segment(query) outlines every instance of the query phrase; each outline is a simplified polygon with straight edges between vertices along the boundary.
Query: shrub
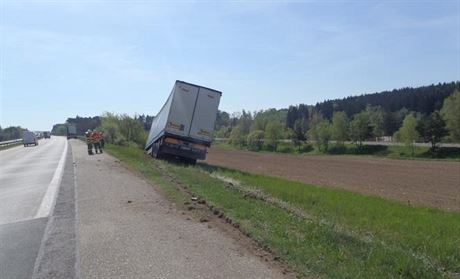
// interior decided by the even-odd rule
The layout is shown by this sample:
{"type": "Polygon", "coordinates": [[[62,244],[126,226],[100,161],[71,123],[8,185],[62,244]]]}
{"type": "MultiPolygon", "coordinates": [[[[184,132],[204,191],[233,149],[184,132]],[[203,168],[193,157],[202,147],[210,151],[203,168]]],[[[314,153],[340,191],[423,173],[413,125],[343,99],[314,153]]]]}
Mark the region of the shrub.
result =
{"type": "Polygon", "coordinates": [[[348,151],[346,146],[342,144],[338,144],[331,146],[328,151],[329,154],[346,154],[348,151]]]}
{"type": "Polygon", "coordinates": [[[137,120],[125,114],[120,115],[106,112],[102,115],[101,120],[101,124],[100,128],[104,133],[106,142],[119,145],[129,145],[129,143],[134,143],[142,147],[144,146],[147,139],[147,133],[144,129],[142,124],[137,120]]]}
{"type": "Polygon", "coordinates": [[[128,142],[126,140],[122,135],[118,135],[113,142],[110,142],[117,145],[125,146],[128,146],[128,142]]]}
{"type": "Polygon", "coordinates": [[[239,146],[240,147],[246,144],[246,140],[242,132],[242,130],[241,126],[237,125],[239,126],[234,127],[231,132],[230,134],[229,143],[235,146],[239,146]]]}
{"type": "Polygon", "coordinates": [[[289,144],[290,145],[286,144],[279,144],[277,147],[276,151],[282,153],[292,153],[294,152],[294,148],[293,146],[289,144]]]}
{"type": "Polygon", "coordinates": [[[248,135],[247,140],[247,145],[249,150],[254,151],[260,151],[262,147],[263,143],[264,136],[264,132],[260,130],[255,130],[248,135]]]}
{"type": "Polygon", "coordinates": [[[313,145],[307,142],[306,142],[304,143],[300,146],[298,151],[300,152],[298,153],[308,153],[314,150],[313,146],[311,146],[313,145]]]}

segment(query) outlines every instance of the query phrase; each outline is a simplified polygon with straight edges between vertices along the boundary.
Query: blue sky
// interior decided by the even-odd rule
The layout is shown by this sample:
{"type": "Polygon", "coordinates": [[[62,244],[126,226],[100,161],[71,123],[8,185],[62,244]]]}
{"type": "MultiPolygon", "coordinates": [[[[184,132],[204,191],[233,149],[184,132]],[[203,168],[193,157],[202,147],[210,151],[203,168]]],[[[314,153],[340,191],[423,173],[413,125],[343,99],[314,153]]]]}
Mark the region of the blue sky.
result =
{"type": "Polygon", "coordinates": [[[224,91],[220,108],[230,112],[246,109],[250,111],[274,107],[280,108],[299,103],[313,104],[322,100],[409,86],[416,86],[460,79],[460,0],[430,1],[184,1],[34,1],[0,0],[0,53],[1,57],[0,94],[0,126],[18,125],[34,130],[50,130],[53,124],[64,122],[67,117],[100,115],[104,111],[155,115],[164,103],[176,79],[190,82],[224,91]]]}

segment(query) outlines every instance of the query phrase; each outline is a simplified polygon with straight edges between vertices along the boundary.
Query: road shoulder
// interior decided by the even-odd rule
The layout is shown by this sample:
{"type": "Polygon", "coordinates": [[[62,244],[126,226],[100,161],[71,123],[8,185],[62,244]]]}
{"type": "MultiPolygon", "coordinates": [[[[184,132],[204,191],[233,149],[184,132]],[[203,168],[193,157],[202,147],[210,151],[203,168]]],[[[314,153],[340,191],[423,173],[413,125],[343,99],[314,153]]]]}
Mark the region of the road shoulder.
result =
{"type": "Polygon", "coordinates": [[[84,143],[72,142],[76,164],[77,187],[81,265],[81,276],[87,278],[249,278],[284,278],[283,274],[263,260],[244,250],[236,240],[217,229],[211,228],[205,223],[200,223],[180,215],[173,204],[167,200],[145,181],[121,165],[117,159],[105,154],[87,156],[84,143]]]}

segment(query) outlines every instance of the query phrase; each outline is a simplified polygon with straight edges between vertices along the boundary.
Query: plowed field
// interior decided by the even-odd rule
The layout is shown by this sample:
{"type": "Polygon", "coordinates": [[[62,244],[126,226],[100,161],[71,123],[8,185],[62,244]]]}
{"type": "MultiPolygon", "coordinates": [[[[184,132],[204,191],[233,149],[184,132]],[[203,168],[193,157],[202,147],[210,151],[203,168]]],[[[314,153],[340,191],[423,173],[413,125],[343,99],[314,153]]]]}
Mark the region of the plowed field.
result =
{"type": "Polygon", "coordinates": [[[375,195],[412,204],[416,204],[439,208],[451,211],[460,211],[460,162],[435,161],[401,160],[354,156],[303,156],[268,153],[261,153],[245,151],[231,151],[216,147],[210,149],[206,163],[221,166],[267,175],[276,176],[321,186],[342,188],[348,190],[368,195],[375,195]]]}

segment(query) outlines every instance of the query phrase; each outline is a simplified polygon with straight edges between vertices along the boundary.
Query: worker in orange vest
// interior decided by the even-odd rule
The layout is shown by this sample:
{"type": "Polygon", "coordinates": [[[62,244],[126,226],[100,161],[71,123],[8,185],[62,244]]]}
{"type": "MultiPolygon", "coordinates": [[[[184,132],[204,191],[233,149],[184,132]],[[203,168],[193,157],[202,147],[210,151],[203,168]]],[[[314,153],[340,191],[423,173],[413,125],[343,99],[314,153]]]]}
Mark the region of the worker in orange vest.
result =
{"type": "Polygon", "coordinates": [[[100,142],[101,138],[99,133],[98,131],[94,131],[91,133],[91,137],[93,141],[93,143],[95,150],[96,154],[98,153],[102,153],[101,145],[100,142]]]}

